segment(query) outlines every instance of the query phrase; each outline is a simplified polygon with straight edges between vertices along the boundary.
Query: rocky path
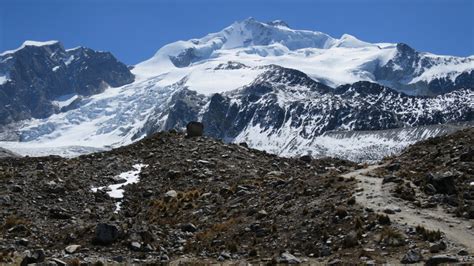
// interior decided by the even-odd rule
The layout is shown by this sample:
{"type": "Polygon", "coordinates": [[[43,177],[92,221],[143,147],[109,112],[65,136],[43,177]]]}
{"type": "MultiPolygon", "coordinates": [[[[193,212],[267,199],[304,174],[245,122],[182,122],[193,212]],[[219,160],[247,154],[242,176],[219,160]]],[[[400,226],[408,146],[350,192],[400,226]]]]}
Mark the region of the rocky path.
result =
{"type": "Polygon", "coordinates": [[[439,230],[445,234],[446,239],[450,242],[448,248],[454,251],[459,250],[461,247],[470,253],[474,253],[474,231],[472,222],[455,217],[451,214],[446,213],[441,207],[429,209],[421,209],[408,202],[393,196],[390,192],[394,185],[393,183],[382,184],[383,179],[369,176],[370,172],[385,165],[371,165],[371,166],[344,174],[343,177],[348,178],[357,178],[359,186],[356,193],[356,201],[360,204],[377,212],[382,212],[386,209],[396,210],[395,213],[390,215],[391,220],[396,222],[401,226],[409,226],[413,227],[421,225],[430,230],[439,230]]]}

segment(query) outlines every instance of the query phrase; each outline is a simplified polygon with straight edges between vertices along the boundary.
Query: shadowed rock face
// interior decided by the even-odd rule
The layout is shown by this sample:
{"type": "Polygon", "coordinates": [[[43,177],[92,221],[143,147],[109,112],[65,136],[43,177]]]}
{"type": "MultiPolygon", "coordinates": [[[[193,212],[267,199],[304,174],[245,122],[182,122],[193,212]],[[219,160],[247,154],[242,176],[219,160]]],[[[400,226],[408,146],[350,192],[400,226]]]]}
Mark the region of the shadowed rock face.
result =
{"type": "Polygon", "coordinates": [[[5,124],[29,118],[44,118],[60,111],[60,107],[51,102],[61,96],[72,94],[83,96],[87,96],[103,92],[108,86],[115,87],[133,82],[134,78],[127,66],[120,62],[109,52],[101,52],[81,47],[69,50],[65,50],[60,42],[56,42],[39,46],[27,45],[14,52],[0,55],[0,74],[8,76],[8,80],[0,86],[0,124],[5,124]]]}

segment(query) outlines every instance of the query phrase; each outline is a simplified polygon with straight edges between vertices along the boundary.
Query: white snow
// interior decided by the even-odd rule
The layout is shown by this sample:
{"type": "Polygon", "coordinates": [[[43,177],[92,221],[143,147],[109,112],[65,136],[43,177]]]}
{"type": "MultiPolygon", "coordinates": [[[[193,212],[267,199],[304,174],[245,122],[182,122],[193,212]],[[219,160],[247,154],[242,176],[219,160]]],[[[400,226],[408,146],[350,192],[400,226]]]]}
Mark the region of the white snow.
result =
{"type": "Polygon", "coordinates": [[[78,96],[77,94],[67,94],[69,95],[64,95],[57,98],[53,101],[51,103],[61,108],[68,106],[75,100],[79,97],[78,96]]]}
{"type": "Polygon", "coordinates": [[[64,61],[65,65],[69,65],[75,58],[74,55],[71,55],[65,62],[64,61]]]}
{"type": "Polygon", "coordinates": [[[58,41],[54,40],[42,42],[27,40],[19,47],[13,50],[8,50],[1,53],[0,52],[0,56],[4,56],[8,54],[14,53],[26,47],[27,46],[36,46],[38,47],[52,45],[58,43],[58,41]]]}
{"type": "MultiPolygon", "coordinates": [[[[122,173],[117,177],[126,181],[118,184],[113,184],[106,187],[94,187],[90,189],[95,193],[100,190],[106,189],[107,193],[111,198],[120,199],[123,199],[124,195],[124,187],[130,184],[139,183],[139,175],[142,169],[147,167],[149,165],[141,164],[136,164],[132,167],[136,170],[133,170],[122,173]]],[[[120,211],[121,204],[121,200],[119,200],[116,204],[115,214],[120,211]]]]}
{"type": "Polygon", "coordinates": [[[9,80],[7,76],[5,75],[0,75],[0,85],[1,85],[5,83],[9,80]]]}

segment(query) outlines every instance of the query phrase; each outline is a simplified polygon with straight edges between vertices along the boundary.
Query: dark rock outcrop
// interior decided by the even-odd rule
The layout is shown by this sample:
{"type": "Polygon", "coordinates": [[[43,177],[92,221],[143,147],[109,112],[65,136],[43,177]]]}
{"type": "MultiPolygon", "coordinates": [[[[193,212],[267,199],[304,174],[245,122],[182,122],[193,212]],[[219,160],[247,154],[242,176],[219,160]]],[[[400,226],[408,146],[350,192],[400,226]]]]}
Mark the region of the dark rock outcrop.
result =
{"type": "Polygon", "coordinates": [[[59,106],[52,102],[59,97],[67,95],[74,95],[87,96],[103,92],[108,86],[115,87],[124,85],[133,82],[134,78],[127,66],[117,60],[111,53],[98,51],[83,47],[67,50],[58,42],[50,42],[40,45],[30,45],[26,43],[18,50],[0,55],[0,74],[8,75],[8,80],[0,86],[0,125],[31,118],[44,118],[61,111],[59,106]]]}

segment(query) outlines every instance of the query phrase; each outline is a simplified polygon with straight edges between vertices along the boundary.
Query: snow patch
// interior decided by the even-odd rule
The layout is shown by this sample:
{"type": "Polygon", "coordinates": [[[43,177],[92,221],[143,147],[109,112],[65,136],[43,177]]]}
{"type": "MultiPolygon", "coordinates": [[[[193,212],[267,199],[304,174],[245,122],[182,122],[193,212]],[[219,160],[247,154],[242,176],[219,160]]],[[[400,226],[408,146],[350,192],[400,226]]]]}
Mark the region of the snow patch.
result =
{"type": "Polygon", "coordinates": [[[7,82],[8,81],[9,81],[8,77],[5,75],[1,76],[3,75],[0,75],[0,85],[1,85],[7,82]]]}
{"type": "Polygon", "coordinates": [[[59,97],[52,101],[52,104],[57,106],[60,108],[66,107],[68,106],[75,100],[79,97],[77,94],[67,94],[69,95],[64,95],[59,97]]]}
{"type": "Polygon", "coordinates": [[[108,195],[112,198],[119,199],[119,200],[116,204],[116,208],[114,212],[117,213],[120,211],[121,205],[121,200],[124,196],[124,187],[130,184],[139,183],[139,175],[142,169],[149,166],[145,164],[136,164],[132,166],[135,170],[124,172],[118,175],[118,179],[122,179],[126,181],[119,184],[113,184],[106,187],[105,186],[99,187],[95,187],[91,188],[92,192],[96,193],[99,189],[100,190],[106,189],[108,195]]]}

